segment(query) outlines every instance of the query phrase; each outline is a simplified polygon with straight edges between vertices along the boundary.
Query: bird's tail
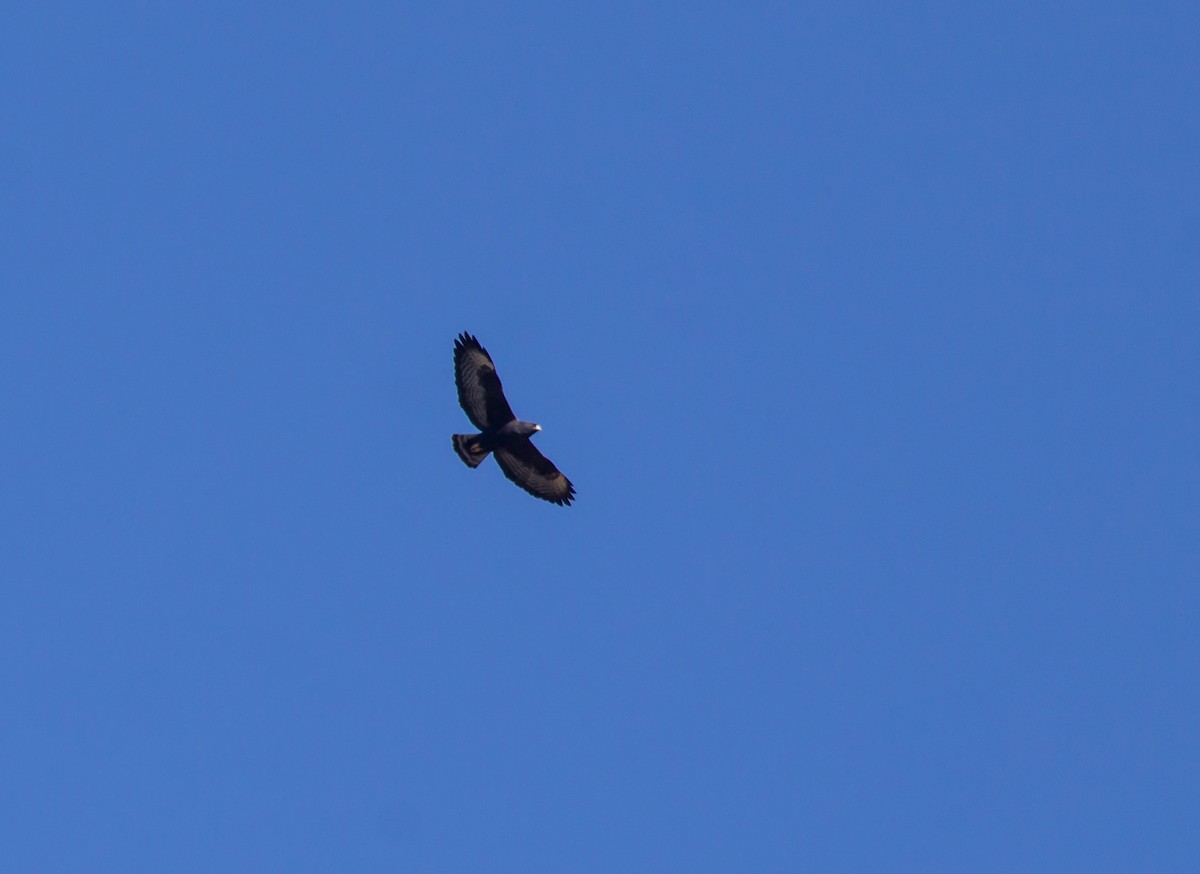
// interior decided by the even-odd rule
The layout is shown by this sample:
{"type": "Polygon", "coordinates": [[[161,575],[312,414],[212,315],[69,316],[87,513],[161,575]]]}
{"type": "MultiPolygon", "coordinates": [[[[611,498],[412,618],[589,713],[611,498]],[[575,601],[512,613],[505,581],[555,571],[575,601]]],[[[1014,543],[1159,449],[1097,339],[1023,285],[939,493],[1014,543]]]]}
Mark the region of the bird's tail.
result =
{"type": "Polygon", "coordinates": [[[465,464],[472,468],[478,467],[489,453],[490,449],[485,448],[481,439],[482,435],[473,435],[453,434],[452,441],[455,451],[465,464]]]}

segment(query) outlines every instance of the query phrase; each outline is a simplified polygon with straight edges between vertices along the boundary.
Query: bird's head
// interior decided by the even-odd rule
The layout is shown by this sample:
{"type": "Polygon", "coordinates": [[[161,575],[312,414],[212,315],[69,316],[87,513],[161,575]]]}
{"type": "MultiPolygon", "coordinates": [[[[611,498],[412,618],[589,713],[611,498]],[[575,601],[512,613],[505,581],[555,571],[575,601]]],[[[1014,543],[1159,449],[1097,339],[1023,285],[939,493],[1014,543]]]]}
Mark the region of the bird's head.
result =
{"type": "Polygon", "coordinates": [[[541,426],[534,423],[519,421],[509,423],[506,428],[509,432],[516,435],[528,437],[541,430],[541,426]]]}

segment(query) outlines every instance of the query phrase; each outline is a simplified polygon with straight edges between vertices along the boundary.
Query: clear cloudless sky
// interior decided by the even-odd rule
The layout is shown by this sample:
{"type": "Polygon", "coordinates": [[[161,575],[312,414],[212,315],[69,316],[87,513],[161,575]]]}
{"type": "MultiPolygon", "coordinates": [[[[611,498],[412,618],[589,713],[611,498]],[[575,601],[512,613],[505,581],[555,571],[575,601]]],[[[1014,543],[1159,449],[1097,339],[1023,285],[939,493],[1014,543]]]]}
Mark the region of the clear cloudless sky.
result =
{"type": "Polygon", "coordinates": [[[0,24],[0,869],[6,872],[1005,872],[1190,871],[1200,867],[1200,415],[1200,7],[1194,2],[803,2],[14,4],[0,24]],[[469,429],[453,390],[452,339],[467,329],[491,351],[517,414],[544,425],[536,442],[577,484],[576,506],[557,508],[518,491],[491,461],[471,472],[454,456],[448,435],[469,429]]]}

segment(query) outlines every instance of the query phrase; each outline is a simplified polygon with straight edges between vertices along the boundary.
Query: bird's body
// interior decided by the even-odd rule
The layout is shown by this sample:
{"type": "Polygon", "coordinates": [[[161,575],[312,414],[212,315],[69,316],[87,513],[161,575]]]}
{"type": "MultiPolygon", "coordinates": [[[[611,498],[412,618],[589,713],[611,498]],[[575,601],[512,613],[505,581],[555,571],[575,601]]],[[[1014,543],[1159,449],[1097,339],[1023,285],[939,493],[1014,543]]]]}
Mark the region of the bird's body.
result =
{"type": "Polygon", "coordinates": [[[571,505],[575,494],[573,485],[531,442],[531,436],[542,429],[539,425],[518,420],[508,404],[491,358],[475,337],[464,332],[455,340],[455,376],[460,404],[480,433],[472,435],[452,434],[452,443],[457,454],[469,467],[476,468],[491,452],[507,478],[531,494],[561,506],[571,505]]]}
{"type": "Polygon", "coordinates": [[[522,440],[528,441],[532,434],[541,430],[540,426],[532,423],[522,422],[515,419],[495,430],[474,435],[452,434],[452,442],[460,457],[469,467],[477,467],[491,452],[511,446],[522,440]]]}

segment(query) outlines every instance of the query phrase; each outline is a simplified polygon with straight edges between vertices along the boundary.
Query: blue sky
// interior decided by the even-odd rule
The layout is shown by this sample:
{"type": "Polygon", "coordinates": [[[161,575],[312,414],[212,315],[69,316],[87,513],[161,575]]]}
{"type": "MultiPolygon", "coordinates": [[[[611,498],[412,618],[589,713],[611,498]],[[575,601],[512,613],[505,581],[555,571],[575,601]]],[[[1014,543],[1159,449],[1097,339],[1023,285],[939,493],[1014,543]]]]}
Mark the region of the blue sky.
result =
{"type": "Polygon", "coordinates": [[[0,184],[4,193],[0,505],[0,867],[7,871],[1185,871],[1200,859],[1198,393],[1200,389],[1200,12],[1194,3],[846,3],[28,5],[7,11],[0,32],[0,184]],[[453,454],[448,435],[468,428],[453,391],[451,341],[467,329],[492,351],[516,412],[545,426],[536,442],[577,484],[578,504],[563,510],[522,494],[490,462],[471,472],[453,454]]]}

